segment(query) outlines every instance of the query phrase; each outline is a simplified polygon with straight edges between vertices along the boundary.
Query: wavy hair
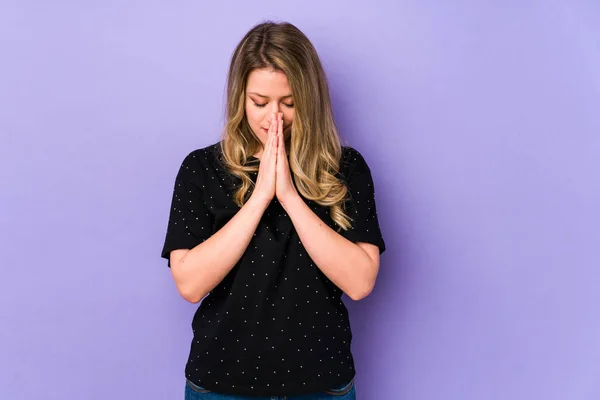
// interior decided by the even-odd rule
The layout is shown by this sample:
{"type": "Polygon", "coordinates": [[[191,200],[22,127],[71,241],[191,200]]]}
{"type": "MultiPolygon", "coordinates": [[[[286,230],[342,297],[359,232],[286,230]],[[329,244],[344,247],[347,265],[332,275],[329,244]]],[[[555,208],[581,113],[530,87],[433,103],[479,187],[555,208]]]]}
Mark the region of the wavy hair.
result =
{"type": "Polygon", "coordinates": [[[248,199],[254,184],[249,174],[258,171],[258,165],[247,164],[248,158],[262,148],[262,143],[249,126],[245,113],[246,84],[249,74],[256,69],[268,69],[282,72],[287,76],[292,92],[295,114],[287,146],[292,177],[300,194],[322,206],[328,207],[331,218],[341,229],[348,230],[351,225],[351,219],[345,212],[345,200],[349,190],[343,181],[336,176],[340,170],[342,147],[339,133],[335,124],[326,76],[316,50],[307,37],[296,27],[289,23],[275,23],[270,21],[256,25],[245,35],[236,48],[231,59],[227,82],[226,122],[221,139],[224,166],[232,174],[242,180],[234,195],[234,200],[240,208],[248,199]]]}

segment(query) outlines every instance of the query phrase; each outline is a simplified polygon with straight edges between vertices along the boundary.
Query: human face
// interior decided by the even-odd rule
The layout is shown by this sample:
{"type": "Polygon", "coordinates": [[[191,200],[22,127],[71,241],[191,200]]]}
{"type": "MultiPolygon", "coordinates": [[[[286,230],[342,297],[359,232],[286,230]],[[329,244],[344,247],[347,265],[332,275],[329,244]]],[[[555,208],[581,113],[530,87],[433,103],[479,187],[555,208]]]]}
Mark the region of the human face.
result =
{"type": "Polygon", "coordinates": [[[286,142],[291,134],[291,128],[294,118],[294,106],[291,89],[286,75],[282,72],[268,69],[255,69],[248,76],[246,88],[245,113],[250,126],[254,133],[261,141],[265,145],[272,116],[273,113],[283,113],[283,132],[286,142]]]}

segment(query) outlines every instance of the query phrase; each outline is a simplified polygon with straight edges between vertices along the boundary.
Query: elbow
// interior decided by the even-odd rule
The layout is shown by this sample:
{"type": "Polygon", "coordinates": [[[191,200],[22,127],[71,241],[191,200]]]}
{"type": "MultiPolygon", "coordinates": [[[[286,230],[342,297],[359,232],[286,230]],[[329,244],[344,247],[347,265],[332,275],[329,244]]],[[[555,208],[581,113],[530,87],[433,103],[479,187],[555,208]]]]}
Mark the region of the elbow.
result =
{"type": "Polygon", "coordinates": [[[195,287],[189,282],[189,278],[182,276],[182,273],[179,267],[181,264],[171,265],[171,270],[174,280],[176,288],[181,297],[188,302],[196,304],[200,302],[204,296],[200,292],[197,287],[195,287]]]}
{"type": "Polygon", "coordinates": [[[195,304],[199,303],[202,299],[203,297],[196,295],[198,294],[186,292],[180,290],[179,292],[182,298],[187,301],[191,303],[195,304]]]}
{"type": "Polygon", "coordinates": [[[194,287],[187,282],[180,282],[176,279],[175,281],[177,290],[181,297],[185,300],[191,303],[195,304],[200,302],[204,296],[202,294],[197,287],[194,287]]]}
{"type": "Polygon", "coordinates": [[[377,272],[379,268],[379,263],[369,266],[369,271],[365,277],[360,280],[355,286],[355,288],[347,293],[347,294],[352,300],[357,301],[361,300],[365,298],[370,295],[374,288],[377,276],[377,272]]]}
{"type": "Polygon", "coordinates": [[[199,296],[198,293],[193,291],[192,288],[186,287],[185,286],[180,284],[176,284],[177,290],[181,297],[185,300],[189,302],[194,304],[199,303],[203,296],[199,296]]]}
{"type": "Polygon", "coordinates": [[[185,300],[191,303],[196,304],[200,302],[204,298],[206,294],[200,289],[191,285],[187,284],[177,284],[177,289],[181,297],[185,300]]]}
{"type": "Polygon", "coordinates": [[[375,285],[370,283],[356,290],[350,291],[352,292],[347,293],[350,298],[354,301],[358,301],[363,299],[367,297],[372,291],[375,285]]]}

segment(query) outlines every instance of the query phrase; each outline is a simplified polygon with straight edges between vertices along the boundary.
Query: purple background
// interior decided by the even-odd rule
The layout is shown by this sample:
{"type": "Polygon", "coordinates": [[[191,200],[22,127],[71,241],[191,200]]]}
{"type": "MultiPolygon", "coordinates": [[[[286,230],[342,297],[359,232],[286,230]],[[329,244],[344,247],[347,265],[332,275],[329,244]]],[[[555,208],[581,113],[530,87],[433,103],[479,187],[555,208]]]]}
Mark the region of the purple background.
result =
{"type": "Polygon", "coordinates": [[[222,124],[225,78],[232,49],[253,24],[267,18],[290,20],[305,32],[317,47],[330,79],[336,117],[344,137],[366,157],[375,176],[382,229],[388,248],[382,259],[380,278],[372,295],[358,304],[347,300],[352,316],[359,399],[476,400],[501,399],[600,400],[600,2],[568,0],[475,2],[466,0],[450,2],[409,0],[392,2],[304,1],[291,2],[259,1],[11,1],[0,2],[0,399],[183,399],[184,367],[191,337],[190,321],[196,307],[179,298],[164,260],[159,259],[176,170],[188,151],[216,142],[222,124]]]}

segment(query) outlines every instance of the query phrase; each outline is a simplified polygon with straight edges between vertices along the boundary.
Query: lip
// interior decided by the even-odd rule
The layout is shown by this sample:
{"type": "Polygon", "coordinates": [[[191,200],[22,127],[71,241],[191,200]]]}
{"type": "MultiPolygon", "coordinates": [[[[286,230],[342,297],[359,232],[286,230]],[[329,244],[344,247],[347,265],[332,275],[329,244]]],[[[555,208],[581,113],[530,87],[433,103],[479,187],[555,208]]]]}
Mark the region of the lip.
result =
{"type": "MultiPolygon", "coordinates": [[[[267,128],[261,128],[261,130],[267,134],[268,134],[269,129],[267,128]]],[[[287,131],[288,127],[286,126],[283,127],[284,132],[287,131]]]]}

